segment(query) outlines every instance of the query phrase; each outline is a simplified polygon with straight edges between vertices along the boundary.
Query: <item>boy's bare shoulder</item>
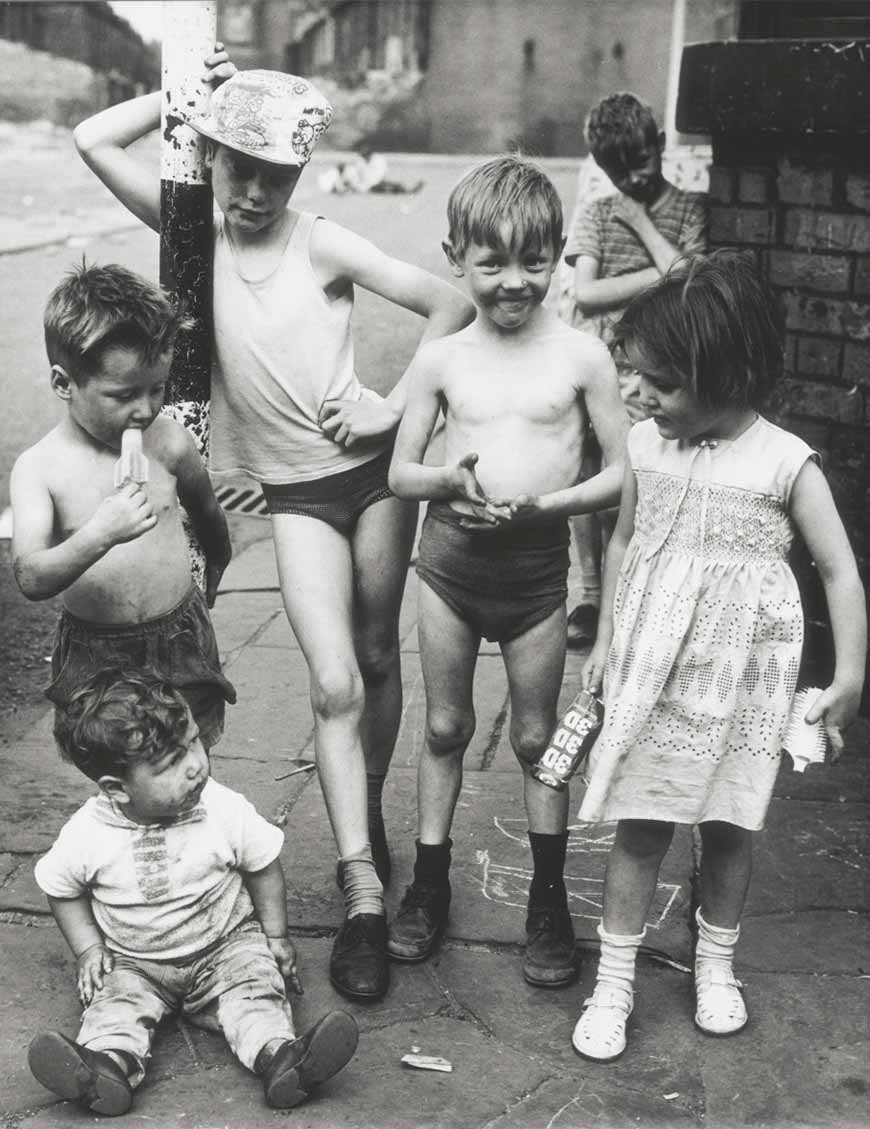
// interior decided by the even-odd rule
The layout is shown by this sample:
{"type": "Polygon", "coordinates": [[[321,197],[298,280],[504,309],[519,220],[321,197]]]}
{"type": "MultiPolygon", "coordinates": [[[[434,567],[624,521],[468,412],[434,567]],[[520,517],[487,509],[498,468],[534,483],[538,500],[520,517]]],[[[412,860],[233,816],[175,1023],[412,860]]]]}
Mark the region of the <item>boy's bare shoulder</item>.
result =
{"type": "Polygon", "coordinates": [[[42,471],[57,465],[58,456],[62,453],[68,442],[63,435],[62,426],[59,424],[30,447],[21,452],[16,458],[13,465],[13,471],[19,478],[23,475],[34,477],[41,475],[42,471]]]}
{"type": "Polygon", "coordinates": [[[469,333],[473,326],[469,326],[455,333],[430,340],[422,344],[418,350],[415,359],[415,366],[420,371],[433,376],[446,371],[452,365],[473,345],[473,335],[469,333]]]}
{"type": "Polygon", "coordinates": [[[564,347],[570,354],[582,372],[590,376],[597,376],[610,373],[613,367],[613,362],[609,349],[595,334],[563,324],[564,347]]]}
{"type": "Polygon", "coordinates": [[[179,459],[190,452],[195,446],[193,438],[184,426],[169,415],[161,412],[153,421],[145,433],[145,447],[155,453],[169,469],[179,459]]]}

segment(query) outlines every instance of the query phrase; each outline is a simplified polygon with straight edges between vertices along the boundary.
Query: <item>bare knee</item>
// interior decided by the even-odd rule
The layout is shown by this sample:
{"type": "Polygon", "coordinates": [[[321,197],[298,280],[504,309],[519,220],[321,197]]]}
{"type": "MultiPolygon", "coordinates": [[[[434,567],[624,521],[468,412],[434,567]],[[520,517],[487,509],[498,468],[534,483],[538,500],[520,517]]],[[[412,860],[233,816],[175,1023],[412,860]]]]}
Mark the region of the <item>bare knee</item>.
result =
{"type": "Polygon", "coordinates": [[[399,640],[395,633],[364,637],[357,642],[356,654],[362,679],[367,686],[378,685],[387,680],[395,669],[400,659],[399,640]]]}
{"type": "Polygon", "coordinates": [[[618,822],[615,845],[625,854],[639,861],[659,859],[663,858],[669,847],[674,833],[674,823],[643,820],[622,820],[618,822]]]}
{"type": "Polygon", "coordinates": [[[314,669],[311,673],[311,695],[312,707],[317,718],[321,720],[331,720],[351,716],[361,716],[364,702],[364,694],[362,677],[357,669],[340,662],[314,669]]]}
{"type": "Polygon", "coordinates": [[[721,855],[737,853],[751,850],[753,833],[744,828],[720,821],[710,821],[699,824],[699,831],[702,842],[702,850],[707,853],[721,855]]]}
{"type": "Polygon", "coordinates": [[[517,759],[524,768],[530,767],[547,748],[552,727],[534,721],[523,723],[512,723],[510,731],[510,739],[512,748],[517,759]]]}
{"type": "Polygon", "coordinates": [[[437,756],[461,755],[470,741],[475,729],[475,714],[440,709],[430,711],[427,716],[426,732],[428,749],[437,756]]]}

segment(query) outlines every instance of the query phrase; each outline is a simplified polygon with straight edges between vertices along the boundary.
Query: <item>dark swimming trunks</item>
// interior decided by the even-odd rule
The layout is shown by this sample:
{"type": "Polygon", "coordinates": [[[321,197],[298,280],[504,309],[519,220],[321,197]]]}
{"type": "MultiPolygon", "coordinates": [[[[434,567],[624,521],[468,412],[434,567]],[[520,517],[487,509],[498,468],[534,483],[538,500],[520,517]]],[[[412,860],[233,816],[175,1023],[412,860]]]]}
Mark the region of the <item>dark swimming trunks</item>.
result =
{"type": "Polygon", "coordinates": [[[58,707],[64,707],[73,693],[92,675],[102,668],[112,665],[140,670],[147,667],[165,679],[183,695],[199,728],[202,741],[207,749],[216,744],[223,732],[225,702],[236,702],[236,690],[221,672],[218,649],[204,594],[193,584],[190,591],[174,609],[154,619],[135,624],[98,624],[82,620],[63,610],[57,627],[52,658],[52,681],[45,694],[58,707]]]}
{"type": "Polygon", "coordinates": [[[416,574],[462,619],[479,634],[491,641],[505,643],[517,638],[542,621],[566,601],[569,563],[569,532],[567,520],[520,526],[493,533],[479,533],[460,526],[461,516],[445,502],[430,502],[422,529],[416,574]]]}
{"type": "Polygon", "coordinates": [[[388,451],[368,462],[345,471],[308,482],[276,485],[262,483],[261,488],[271,514],[297,514],[322,520],[345,536],[351,534],[362,512],[374,503],[393,496],[389,488],[387,480],[392,451],[388,451]]]}

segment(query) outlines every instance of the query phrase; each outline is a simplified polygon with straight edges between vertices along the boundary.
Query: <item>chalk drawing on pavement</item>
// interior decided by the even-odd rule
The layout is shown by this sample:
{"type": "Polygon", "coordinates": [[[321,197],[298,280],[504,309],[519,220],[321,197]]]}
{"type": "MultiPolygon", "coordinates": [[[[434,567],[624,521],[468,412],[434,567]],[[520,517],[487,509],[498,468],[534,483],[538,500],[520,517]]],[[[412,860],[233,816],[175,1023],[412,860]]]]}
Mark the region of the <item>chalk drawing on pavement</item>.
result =
{"type": "MultiPolygon", "coordinates": [[[[614,840],[615,829],[613,824],[603,825],[577,824],[568,826],[568,840],[567,853],[609,853],[614,840]]],[[[495,816],[493,821],[498,830],[507,838],[516,842],[527,848],[528,844],[527,833],[528,827],[527,820],[523,817],[511,817],[507,818],[495,816]]]]}
{"type": "MultiPolygon", "coordinates": [[[[505,906],[526,910],[532,871],[529,866],[512,864],[504,857],[491,857],[489,850],[477,850],[476,855],[481,891],[486,899],[505,906]]],[[[573,874],[566,870],[565,879],[569,907],[572,917],[597,921],[603,913],[603,878],[573,874]]],[[[592,826],[583,825],[569,828],[569,854],[608,852],[614,837],[614,830],[595,832],[592,826]]],[[[658,881],[647,923],[647,928],[658,929],[663,925],[681,890],[680,884],[658,881]]],[[[494,817],[494,824],[504,836],[528,850],[526,819],[494,817]]]]}

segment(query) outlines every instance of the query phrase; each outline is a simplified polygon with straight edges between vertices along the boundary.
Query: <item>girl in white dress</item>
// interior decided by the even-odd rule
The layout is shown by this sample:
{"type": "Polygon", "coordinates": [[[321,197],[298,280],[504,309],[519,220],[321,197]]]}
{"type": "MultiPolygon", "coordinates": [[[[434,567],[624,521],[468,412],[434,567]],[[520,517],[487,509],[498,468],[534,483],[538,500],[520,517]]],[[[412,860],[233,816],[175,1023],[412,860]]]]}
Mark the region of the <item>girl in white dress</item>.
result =
{"type": "Polygon", "coordinates": [[[606,1062],[622,1053],[633,1000],[634,963],[661,864],[677,823],[699,825],[702,853],[695,966],[696,1024],[705,1033],[724,1036],[741,1030],[749,1016],[731,965],[751,869],[752,832],[761,829],[776,777],[782,738],[797,681],[804,623],[797,584],[786,560],[795,527],[803,536],[824,585],[835,644],[835,677],[806,714],[807,722],[824,721],[834,761],[843,749],[842,730],[858,715],[867,647],[864,596],[852,550],[816,455],[802,440],[762,418],[756,411],[782,371],[782,332],[775,298],[749,259],[724,250],[673,271],[630,304],[617,328],[617,344],[637,373],[649,417],[631,429],[619,520],[606,555],[601,621],[582,679],[587,688],[604,687],[606,719],[586,770],[588,786],[579,815],[583,821],[618,823],[605,879],[597,985],[574,1029],[573,1046],[584,1057],[606,1062]]]}

